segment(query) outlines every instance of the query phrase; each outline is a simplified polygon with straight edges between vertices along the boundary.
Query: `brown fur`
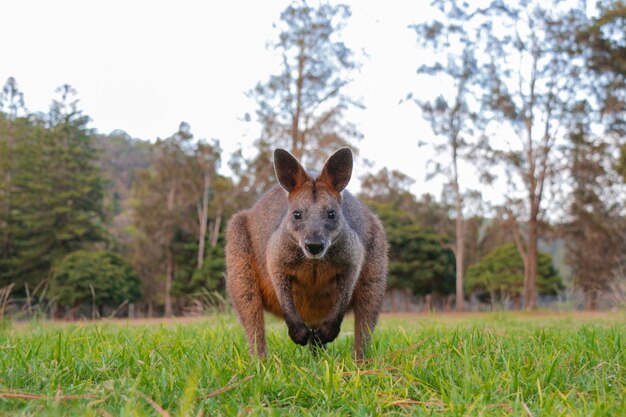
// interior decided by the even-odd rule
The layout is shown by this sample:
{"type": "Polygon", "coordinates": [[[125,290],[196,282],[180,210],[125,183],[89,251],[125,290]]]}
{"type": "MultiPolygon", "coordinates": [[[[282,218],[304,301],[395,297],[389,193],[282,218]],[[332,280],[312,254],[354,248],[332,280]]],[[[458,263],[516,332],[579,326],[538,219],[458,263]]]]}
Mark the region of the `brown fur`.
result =
{"type": "Polygon", "coordinates": [[[345,313],[352,308],[355,314],[355,350],[358,359],[362,358],[366,344],[376,324],[385,291],[387,267],[387,242],[381,222],[368,208],[343,189],[350,179],[352,168],[352,153],[344,147],[330,157],[320,175],[306,172],[293,156],[282,150],[275,151],[275,168],[280,185],[275,186],[250,209],[235,214],[228,225],[226,251],[227,285],[235,309],[245,330],[251,354],[265,357],[266,351],[263,310],[267,310],[286,321],[290,337],[298,344],[324,345],[336,338],[345,313]]]}

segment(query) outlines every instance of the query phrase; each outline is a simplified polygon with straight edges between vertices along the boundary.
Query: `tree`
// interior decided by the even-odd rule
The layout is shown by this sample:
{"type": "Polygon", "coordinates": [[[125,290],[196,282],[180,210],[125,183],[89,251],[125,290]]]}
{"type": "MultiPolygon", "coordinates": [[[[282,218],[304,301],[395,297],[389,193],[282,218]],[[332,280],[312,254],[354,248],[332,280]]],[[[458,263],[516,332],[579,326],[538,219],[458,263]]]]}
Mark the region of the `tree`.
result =
{"type": "Polygon", "coordinates": [[[416,224],[409,213],[389,203],[369,200],[368,203],[382,220],[390,246],[389,259],[388,287],[394,289],[410,289],[413,294],[434,294],[446,295],[452,292],[454,285],[454,264],[452,253],[441,245],[443,237],[416,224]]]}
{"type": "Polygon", "coordinates": [[[406,295],[410,293],[429,296],[436,295],[445,296],[452,292],[454,277],[453,253],[447,249],[448,238],[440,233],[441,225],[447,221],[447,209],[434,201],[430,195],[423,196],[421,200],[417,200],[408,187],[415,181],[400,171],[383,168],[377,172],[363,176],[359,198],[371,207],[382,220],[390,246],[389,255],[388,288],[394,290],[404,290],[406,295]]]}
{"type": "Polygon", "coordinates": [[[344,93],[350,80],[350,72],[357,67],[352,52],[340,39],[339,35],[351,13],[349,7],[341,4],[335,5],[324,3],[315,8],[310,6],[304,1],[294,1],[282,12],[277,26],[279,31],[278,40],[270,46],[280,55],[282,68],[280,73],[272,76],[264,83],[259,83],[250,94],[257,102],[257,117],[262,127],[260,142],[290,149],[292,154],[312,167],[324,161],[331,149],[349,144],[350,139],[359,136],[354,126],[344,121],[344,112],[349,107],[358,104],[344,93]]]}
{"type": "Polygon", "coordinates": [[[571,130],[568,160],[569,164],[568,169],[573,190],[570,196],[569,213],[571,219],[565,226],[565,240],[568,251],[568,262],[572,269],[575,285],[582,289],[585,299],[585,308],[593,310],[597,307],[598,296],[609,288],[626,248],[621,232],[623,227],[620,217],[620,202],[613,200],[612,196],[618,194],[610,173],[610,147],[608,143],[592,135],[590,130],[589,115],[592,111],[582,102],[575,111],[579,114],[579,121],[571,130]]]}
{"type": "MultiPolygon", "coordinates": [[[[193,186],[189,173],[189,141],[192,137],[188,124],[182,122],[177,132],[165,139],[158,139],[153,148],[154,155],[151,167],[138,173],[133,193],[136,204],[134,208],[133,223],[137,231],[135,237],[134,262],[144,279],[144,288],[156,286],[155,278],[159,276],[165,278],[162,292],[166,318],[173,315],[171,292],[176,271],[174,247],[175,237],[185,221],[192,201],[187,190],[193,186]]],[[[154,299],[148,300],[150,311],[154,299]]]]}
{"type": "Polygon", "coordinates": [[[25,112],[25,105],[23,93],[19,89],[16,81],[14,77],[9,77],[6,82],[0,94],[0,111],[5,112],[11,120],[17,118],[20,112],[25,112]]]}
{"type": "MultiPolygon", "coordinates": [[[[217,243],[223,215],[227,214],[228,200],[222,195],[215,198],[221,192],[229,192],[231,183],[218,175],[217,170],[222,156],[218,141],[195,140],[188,124],[182,121],[177,132],[166,139],[159,139],[153,147],[154,153],[151,167],[138,173],[134,189],[135,206],[133,224],[135,228],[134,263],[144,279],[144,287],[155,287],[155,277],[163,278],[163,299],[166,317],[173,315],[173,303],[172,296],[179,295],[196,270],[203,271],[207,253],[214,256],[215,250],[206,250],[207,242],[212,249],[217,243]],[[190,252],[194,253],[193,260],[189,258],[190,252]]],[[[146,294],[150,312],[157,295],[148,291],[146,294]]]]}
{"type": "MultiPolygon", "coordinates": [[[[207,258],[201,269],[191,268],[183,262],[190,257],[185,255],[182,250],[178,251],[180,266],[178,270],[180,278],[176,280],[173,286],[173,293],[179,296],[194,296],[203,292],[216,292],[225,293],[225,263],[224,242],[220,241],[217,245],[207,247],[207,258]]],[[[196,245],[190,245],[188,249],[196,249],[196,245]]]]}
{"type": "Polygon", "coordinates": [[[400,171],[383,168],[377,172],[364,175],[361,179],[361,190],[358,196],[362,201],[387,204],[399,210],[413,222],[420,226],[423,230],[448,237],[447,225],[449,207],[436,201],[431,194],[423,194],[418,201],[415,196],[410,190],[410,186],[414,183],[413,179],[400,171]]]}
{"type": "Polygon", "coordinates": [[[41,178],[43,172],[46,172],[47,161],[45,120],[19,118],[12,123],[11,130],[20,140],[15,143],[10,164],[12,169],[10,198],[11,212],[3,215],[3,220],[5,225],[4,236],[9,239],[3,247],[4,256],[0,258],[0,277],[3,285],[15,284],[18,291],[23,289],[25,283],[37,284],[44,280],[51,264],[48,257],[46,240],[50,237],[52,228],[51,217],[42,215],[37,206],[50,198],[43,192],[48,189],[47,178],[41,178]]]}
{"type": "Polygon", "coordinates": [[[100,170],[96,164],[97,152],[94,145],[93,133],[87,126],[91,119],[79,109],[76,90],[66,84],[56,90],[60,97],[52,103],[49,115],[48,139],[52,144],[52,154],[54,166],[48,173],[53,186],[56,202],[52,215],[56,216],[55,223],[60,246],[66,251],[81,248],[83,242],[98,242],[103,240],[104,232],[102,223],[104,215],[103,206],[103,182],[100,170]]]}
{"type": "Polygon", "coordinates": [[[364,175],[361,179],[361,190],[359,197],[364,200],[390,204],[405,211],[410,211],[414,209],[416,204],[415,197],[410,191],[410,187],[415,181],[404,173],[398,170],[389,170],[386,168],[382,168],[377,173],[364,175]]]}
{"type": "Polygon", "coordinates": [[[626,133],[626,34],[624,30],[626,23],[626,4],[621,0],[606,0],[597,2],[598,17],[583,20],[575,32],[575,44],[571,47],[576,58],[582,57],[592,78],[589,91],[589,97],[595,97],[598,103],[595,110],[605,124],[607,134],[616,136],[621,141],[626,133]]]}
{"type": "MultiPolygon", "coordinates": [[[[466,231],[463,209],[463,196],[459,182],[459,161],[468,147],[466,136],[472,134],[472,126],[476,118],[468,103],[468,95],[471,99],[472,78],[477,75],[477,63],[474,54],[474,44],[469,38],[469,34],[463,30],[463,24],[466,17],[455,4],[437,3],[440,11],[445,14],[445,24],[437,20],[409,26],[416,31],[419,43],[430,48],[439,55],[433,63],[421,66],[417,72],[433,78],[445,77],[453,84],[451,97],[440,95],[433,101],[414,99],[422,111],[422,116],[430,123],[432,131],[444,141],[435,145],[437,151],[448,155],[449,165],[436,164],[436,170],[432,175],[442,174],[446,177],[454,195],[455,228],[454,241],[451,246],[456,262],[456,309],[460,311],[464,309],[464,256],[466,241],[465,237],[466,231]],[[461,53],[454,53],[450,51],[460,49],[461,53]]],[[[407,98],[412,99],[412,93],[407,98]]]]}
{"type": "MultiPolygon", "coordinates": [[[[205,246],[207,235],[207,231],[210,202],[210,192],[220,163],[221,151],[218,140],[211,143],[203,141],[198,141],[195,147],[193,156],[190,160],[190,175],[195,178],[191,192],[196,195],[196,210],[198,218],[198,240],[197,269],[202,270],[205,257],[205,246]]],[[[222,213],[216,214],[216,221],[215,226],[219,232],[220,222],[221,224],[222,213]]]]}
{"type": "Polygon", "coordinates": [[[132,239],[129,233],[132,229],[132,190],[138,171],[148,168],[150,164],[151,145],[148,141],[132,138],[125,132],[118,130],[112,132],[108,135],[95,135],[94,140],[94,145],[97,150],[98,159],[97,164],[102,174],[103,180],[104,205],[105,209],[109,239],[109,245],[119,252],[128,254],[132,239]]]}
{"type": "Polygon", "coordinates": [[[564,226],[569,262],[572,268],[575,284],[583,291],[586,308],[595,310],[599,294],[608,290],[625,252],[626,229],[620,212],[623,208],[623,187],[619,178],[620,163],[615,164],[613,158],[623,146],[626,133],[626,34],[623,29],[626,22],[626,5],[621,1],[598,1],[598,16],[593,18],[581,17],[574,32],[575,40],[569,47],[571,59],[582,61],[584,70],[578,80],[578,89],[584,92],[570,107],[571,120],[568,130],[567,158],[572,190],[567,202],[569,218],[564,226]]]}
{"type": "Polygon", "coordinates": [[[524,264],[524,287],[523,298],[526,309],[535,309],[537,289],[537,246],[540,225],[545,216],[546,190],[557,169],[556,156],[557,142],[564,139],[558,130],[567,124],[570,102],[576,97],[575,84],[580,68],[570,57],[568,35],[574,32],[581,11],[575,8],[555,7],[536,1],[526,1],[518,3],[494,2],[488,9],[475,11],[481,36],[479,46],[483,62],[479,62],[478,68],[484,68],[481,74],[481,87],[484,91],[480,116],[484,118],[491,155],[506,167],[510,189],[507,195],[507,207],[514,207],[518,201],[519,212],[510,211],[511,219],[515,221],[514,235],[524,264]]]}
{"type": "MultiPolygon", "coordinates": [[[[510,243],[498,247],[486,255],[477,263],[471,266],[468,270],[466,285],[467,290],[488,292],[492,305],[496,300],[499,294],[499,299],[511,298],[515,306],[519,306],[519,301],[523,290],[524,278],[524,263],[517,249],[514,244],[510,243]]],[[[558,273],[552,265],[552,260],[550,256],[539,252],[538,259],[537,280],[539,294],[556,294],[562,287],[558,273]]]]}
{"type": "Polygon", "coordinates": [[[3,278],[20,286],[26,283],[35,285],[47,278],[53,264],[72,251],[87,247],[104,240],[102,179],[95,163],[96,153],[94,149],[91,132],[87,127],[89,119],[78,107],[75,91],[67,84],[58,89],[59,99],[53,101],[49,113],[44,117],[30,117],[15,125],[17,135],[20,139],[15,145],[15,174],[13,178],[12,211],[10,233],[15,245],[13,255],[6,262],[6,271],[3,278]]]}
{"type": "MultiPolygon", "coordinates": [[[[15,165],[15,150],[17,135],[16,123],[24,123],[16,119],[25,111],[23,92],[19,91],[16,80],[9,76],[0,94],[0,259],[9,259],[13,252],[13,246],[10,228],[12,213],[12,202],[14,185],[15,165]]],[[[0,264],[0,277],[4,273],[0,264]]]]}
{"type": "Polygon", "coordinates": [[[130,265],[118,254],[104,250],[91,251],[79,250],[66,255],[53,269],[48,295],[63,307],[76,308],[82,304],[91,302],[100,309],[101,316],[103,306],[116,307],[124,302],[132,302],[138,300],[141,296],[141,284],[139,278],[130,265]]]}

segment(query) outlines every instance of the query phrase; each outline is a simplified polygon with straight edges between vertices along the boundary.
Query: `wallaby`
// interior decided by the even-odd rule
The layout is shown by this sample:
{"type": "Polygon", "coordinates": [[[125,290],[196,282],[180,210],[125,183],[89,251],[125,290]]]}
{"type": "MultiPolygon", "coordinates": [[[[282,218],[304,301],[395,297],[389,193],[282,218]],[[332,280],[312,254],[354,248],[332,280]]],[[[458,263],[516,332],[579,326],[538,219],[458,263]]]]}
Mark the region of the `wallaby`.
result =
{"type": "Polygon", "coordinates": [[[274,168],[279,183],[262,196],[251,209],[239,212],[232,217],[227,228],[226,260],[227,270],[227,285],[234,307],[245,330],[250,354],[265,357],[266,351],[264,309],[284,319],[287,325],[290,338],[297,344],[323,346],[337,338],[345,313],[353,309],[355,318],[354,346],[357,359],[363,358],[365,348],[376,325],[385,292],[388,257],[388,246],[382,223],[366,206],[344,189],[351,178],[353,163],[352,150],[342,147],[327,160],[320,174],[306,171],[293,155],[281,148],[274,151],[274,168]]]}

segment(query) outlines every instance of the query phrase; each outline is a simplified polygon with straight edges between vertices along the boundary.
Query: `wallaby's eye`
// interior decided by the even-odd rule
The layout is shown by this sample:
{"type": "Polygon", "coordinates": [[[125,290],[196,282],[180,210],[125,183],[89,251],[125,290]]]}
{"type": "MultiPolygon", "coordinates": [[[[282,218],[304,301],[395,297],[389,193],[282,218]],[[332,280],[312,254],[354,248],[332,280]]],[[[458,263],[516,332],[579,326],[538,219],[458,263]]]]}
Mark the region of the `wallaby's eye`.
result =
{"type": "Polygon", "coordinates": [[[334,220],[336,218],[336,214],[335,210],[329,210],[327,214],[328,218],[329,219],[334,220]]]}
{"type": "Polygon", "coordinates": [[[293,218],[296,220],[301,220],[302,216],[301,212],[299,210],[295,210],[293,213],[293,218]]]}

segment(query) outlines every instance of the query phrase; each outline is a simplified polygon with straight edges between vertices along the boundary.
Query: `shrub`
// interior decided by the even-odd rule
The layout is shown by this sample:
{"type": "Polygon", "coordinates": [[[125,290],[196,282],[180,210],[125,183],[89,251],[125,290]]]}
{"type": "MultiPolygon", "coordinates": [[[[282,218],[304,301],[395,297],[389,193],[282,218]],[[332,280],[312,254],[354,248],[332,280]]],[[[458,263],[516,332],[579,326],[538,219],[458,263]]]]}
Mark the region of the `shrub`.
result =
{"type": "MultiPolygon", "coordinates": [[[[522,258],[514,244],[506,244],[498,247],[486,255],[478,262],[469,268],[465,283],[468,290],[476,290],[517,297],[522,293],[524,278],[524,267],[522,258]]],[[[540,294],[555,294],[562,286],[560,276],[552,264],[552,257],[545,253],[538,253],[537,264],[537,289],[540,294]]]]}
{"type": "Polygon", "coordinates": [[[93,301],[92,288],[95,295],[95,303],[98,307],[105,306],[116,306],[126,301],[132,302],[138,300],[141,296],[141,283],[139,278],[128,263],[118,254],[105,250],[90,251],[84,250],[79,250],[69,254],[60,261],[53,269],[49,293],[51,297],[55,298],[60,305],[68,307],[74,307],[84,303],[93,301]]]}

